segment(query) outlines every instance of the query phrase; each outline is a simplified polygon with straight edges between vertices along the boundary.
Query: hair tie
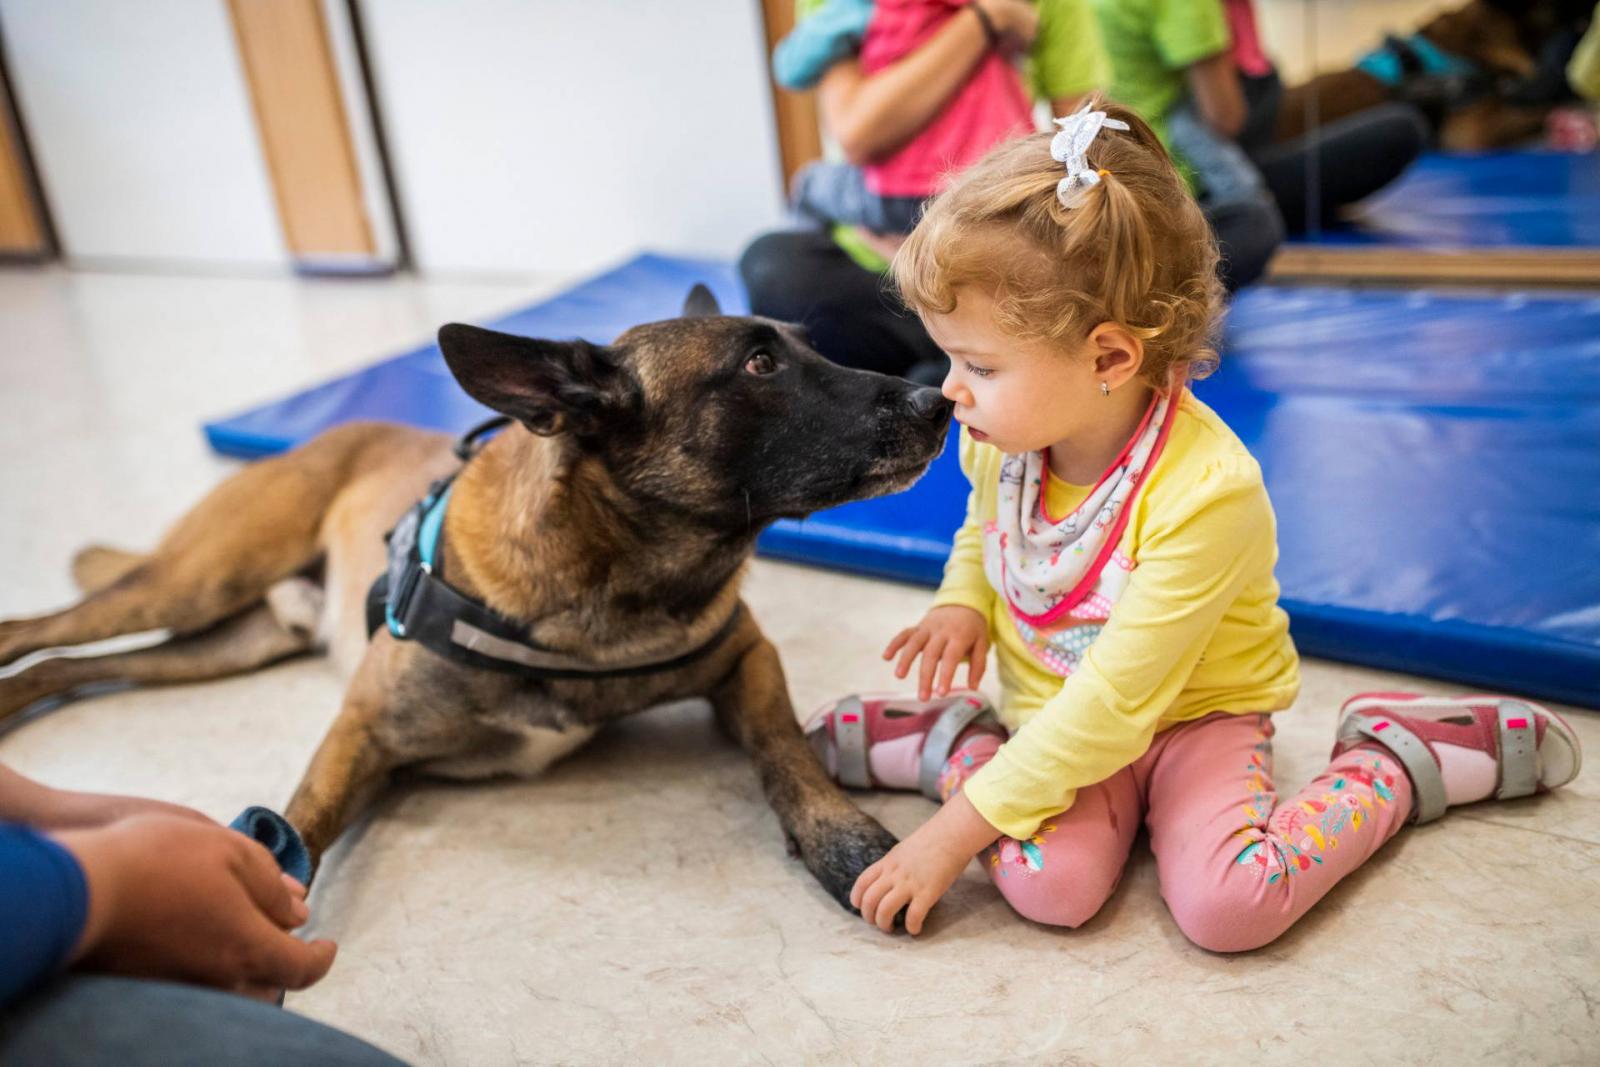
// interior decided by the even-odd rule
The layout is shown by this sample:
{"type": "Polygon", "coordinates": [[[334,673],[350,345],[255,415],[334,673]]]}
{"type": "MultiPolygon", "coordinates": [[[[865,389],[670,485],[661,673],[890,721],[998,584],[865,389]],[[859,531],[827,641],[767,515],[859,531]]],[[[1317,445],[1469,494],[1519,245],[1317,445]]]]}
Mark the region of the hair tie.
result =
{"type": "Polygon", "coordinates": [[[1126,131],[1130,128],[1126,122],[1109,118],[1104,111],[1091,111],[1087,102],[1079,111],[1068,117],[1054,120],[1059,130],[1052,140],[1050,148],[1052,158],[1065,165],[1068,174],[1057,185],[1057,197],[1064,208],[1073,209],[1081,205],[1086,191],[1099,183],[1108,171],[1091,168],[1086,159],[1087,151],[1102,128],[1126,131]]]}

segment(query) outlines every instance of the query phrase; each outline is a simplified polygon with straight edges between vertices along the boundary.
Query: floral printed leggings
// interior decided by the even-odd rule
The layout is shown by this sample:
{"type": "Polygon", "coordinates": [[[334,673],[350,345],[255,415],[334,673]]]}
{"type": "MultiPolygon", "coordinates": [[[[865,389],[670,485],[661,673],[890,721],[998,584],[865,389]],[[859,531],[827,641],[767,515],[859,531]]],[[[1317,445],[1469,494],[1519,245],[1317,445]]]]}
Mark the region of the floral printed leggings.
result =
{"type": "MultiPolygon", "coordinates": [[[[1276,939],[1338,882],[1370,858],[1407,820],[1412,806],[1411,784],[1400,764],[1376,746],[1356,748],[1337,758],[1297,796],[1280,804],[1271,777],[1271,716],[1221,713],[1158,733],[1146,754],[1105,781],[1078,791],[1073,808],[1044,822],[1029,840],[1002,838],[980,856],[997,888],[1019,914],[1040,923],[1076,927],[1094,916],[1117,887],[1142,815],[1149,830],[1162,894],[1180,928],[1198,946],[1221,953],[1255,949],[1276,939]]],[[[982,734],[952,755],[939,784],[946,800],[999,749],[999,739],[982,734]]]]}

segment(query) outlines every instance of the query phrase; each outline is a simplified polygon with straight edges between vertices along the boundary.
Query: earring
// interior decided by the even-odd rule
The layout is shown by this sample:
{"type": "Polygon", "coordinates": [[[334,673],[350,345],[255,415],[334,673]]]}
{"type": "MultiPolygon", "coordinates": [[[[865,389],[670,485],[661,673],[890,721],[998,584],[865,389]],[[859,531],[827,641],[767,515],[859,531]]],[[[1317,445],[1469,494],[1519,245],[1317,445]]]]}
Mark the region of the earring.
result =
{"type": "Polygon", "coordinates": [[[1110,390],[1108,384],[1102,380],[1099,384],[1099,386],[1102,396],[1108,398],[1110,390]]]}

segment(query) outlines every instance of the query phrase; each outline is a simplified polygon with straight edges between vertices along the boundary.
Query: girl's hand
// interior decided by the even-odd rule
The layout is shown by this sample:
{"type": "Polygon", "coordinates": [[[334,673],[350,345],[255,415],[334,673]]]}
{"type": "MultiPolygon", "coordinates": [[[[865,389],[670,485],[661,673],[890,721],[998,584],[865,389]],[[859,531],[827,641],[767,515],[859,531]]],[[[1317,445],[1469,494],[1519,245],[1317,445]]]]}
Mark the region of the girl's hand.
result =
{"type": "Polygon", "coordinates": [[[920,934],[927,914],[964,870],[971,858],[1001,835],[958,793],[928,822],[860,875],[850,894],[851,904],[860,910],[862,917],[885,932],[892,932],[896,914],[906,909],[905,928],[913,935],[920,934]]]}
{"type": "Polygon", "coordinates": [[[947,696],[958,665],[964,660],[968,662],[968,688],[976,689],[984,673],[988,648],[988,627],[983,615],[974,609],[960,605],[944,605],[930,610],[917,626],[903,630],[893,638],[883,653],[883,660],[892,659],[899,651],[900,657],[895,669],[895,677],[904,679],[920,654],[923,660],[919,675],[918,698],[927,701],[932,695],[947,696]]]}

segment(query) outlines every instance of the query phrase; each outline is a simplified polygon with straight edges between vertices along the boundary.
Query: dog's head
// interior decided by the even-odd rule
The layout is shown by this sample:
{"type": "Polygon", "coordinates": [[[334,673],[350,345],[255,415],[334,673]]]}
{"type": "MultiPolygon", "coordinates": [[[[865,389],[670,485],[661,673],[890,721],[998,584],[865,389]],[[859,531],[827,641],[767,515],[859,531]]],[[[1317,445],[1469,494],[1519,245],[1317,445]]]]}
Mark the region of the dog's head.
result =
{"type": "Polygon", "coordinates": [[[451,371],[471,397],[516,419],[535,434],[567,439],[575,456],[598,459],[618,487],[640,502],[732,532],[907,487],[919,477],[943,446],[952,408],[936,389],[833,364],[810,348],[798,327],[762,318],[722,315],[709,291],[697,285],[687,299],[682,317],[634,327],[610,345],[529,339],[459,324],[442,327],[438,340],[451,371]]]}

